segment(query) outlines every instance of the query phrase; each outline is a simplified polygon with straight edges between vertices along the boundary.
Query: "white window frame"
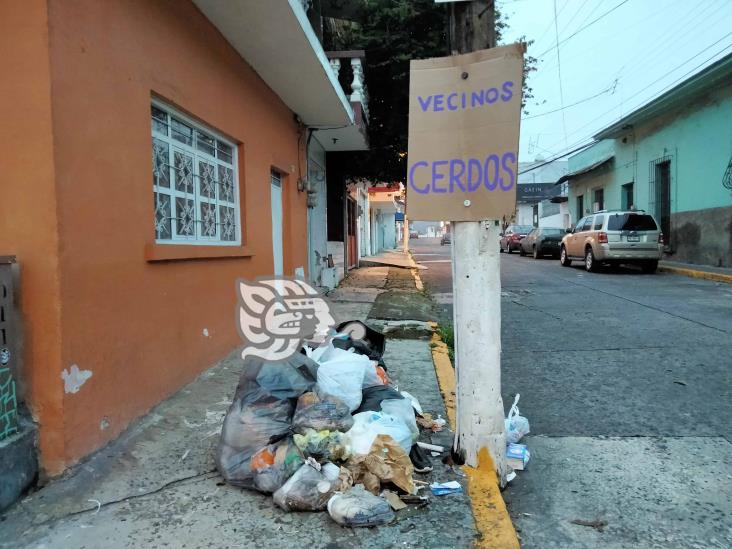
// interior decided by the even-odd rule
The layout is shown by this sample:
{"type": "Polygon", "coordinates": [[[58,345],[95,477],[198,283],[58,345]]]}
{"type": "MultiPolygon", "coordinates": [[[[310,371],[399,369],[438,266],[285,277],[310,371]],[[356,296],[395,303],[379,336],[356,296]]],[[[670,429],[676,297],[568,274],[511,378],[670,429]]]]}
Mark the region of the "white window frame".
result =
{"type": "MultiPolygon", "coordinates": [[[[241,246],[242,239],[241,206],[239,188],[238,155],[237,145],[210,127],[187,116],[165,102],[152,98],[151,106],[166,112],[168,116],[167,134],[157,130],[150,114],[151,138],[150,146],[153,147],[153,139],[167,143],[168,149],[168,179],[169,187],[160,186],[153,180],[153,196],[156,214],[153,220],[153,229],[156,244],[220,246],[241,246]],[[193,194],[175,188],[175,151],[179,151],[193,158],[193,194]],[[190,236],[177,234],[176,198],[194,201],[194,234],[190,236]],[[231,148],[231,163],[196,148],[196,130],[204,132],[223,144],[231,148]],[[170,201],[170,238],[158,238],[157,223],[157,195],[166,195],[170,201]],[[200,194],[199,161],[203,161],[214,166],[216,191],[213,199],[200,194]],[[200,213],[202,204],[210,204],[216,208],[216,236],[212,237],[203,235],[203,224],[200,213]],[[171,116],[193,128],[193,145],[182,143],[171,136],[171,116]],[[225,200],[220,196],[219,174],[219,165],[232,170],[233,194],[233,202],[225,200]],[[222,240],[221,206],[234,209],[235,232],[233,240],[222,240]]],[[[153,163],[153,176],[155,167],[153,163]]]]}

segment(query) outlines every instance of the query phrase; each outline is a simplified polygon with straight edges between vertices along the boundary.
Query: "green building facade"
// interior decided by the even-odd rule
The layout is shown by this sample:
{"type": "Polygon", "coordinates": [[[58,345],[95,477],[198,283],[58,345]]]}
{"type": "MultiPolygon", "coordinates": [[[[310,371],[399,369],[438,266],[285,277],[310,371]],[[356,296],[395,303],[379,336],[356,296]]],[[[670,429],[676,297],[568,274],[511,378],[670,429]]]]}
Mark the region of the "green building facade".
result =
{"type": "Polygon", "coordinates": [[[732,55],[728,55],[596,134],[594,145],[569,158],[569,173],[559,181],[569,180],[568,202],[573,223],[586,214],[603,209],[624,209],[633,207],[652,213],[660,224],[666,238],[666,259],[684,262],[732,268],[732,55]]]}

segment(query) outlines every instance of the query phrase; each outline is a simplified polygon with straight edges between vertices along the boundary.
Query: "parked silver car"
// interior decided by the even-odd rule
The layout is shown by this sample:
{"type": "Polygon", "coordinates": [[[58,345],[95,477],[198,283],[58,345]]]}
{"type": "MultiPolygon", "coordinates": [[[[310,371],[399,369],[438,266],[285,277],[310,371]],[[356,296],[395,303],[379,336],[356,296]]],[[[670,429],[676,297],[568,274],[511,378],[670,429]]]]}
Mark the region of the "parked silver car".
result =
{"type": "Polygon", "coordinates": [[[655,272],[662,255],[664,243],[663,235],[654,217],[641,210],[620,210],[616,211],[601,211],[580,219],[575,226],[562,240],[560,250],[560,261],[563,266],[570,266],[573,259],[582,260],[587,271],[595,271],[603,264],[633,264],[640,265],[644,271],[650,273],[655,272]]]}

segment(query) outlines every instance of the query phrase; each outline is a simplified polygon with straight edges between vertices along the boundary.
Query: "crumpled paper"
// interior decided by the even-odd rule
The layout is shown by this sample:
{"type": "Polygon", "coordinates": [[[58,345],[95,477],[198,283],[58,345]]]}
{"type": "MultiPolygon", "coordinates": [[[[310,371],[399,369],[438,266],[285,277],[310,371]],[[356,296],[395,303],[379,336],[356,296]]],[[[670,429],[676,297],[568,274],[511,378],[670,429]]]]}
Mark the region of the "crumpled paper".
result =
{"type": "Polygon", "coordinates": [[[412,476],[414,471],[410,458],[396,441],[390,435],[378,435],[375,439],[368,454],[354,456],[349,459],[346,466],[353,476],[354,483],[362,483],[367,490],[375,495],[379,494],[382,482],[390,482],[405,492],[411,494],[415,493],[416,489],[412,476]]]}

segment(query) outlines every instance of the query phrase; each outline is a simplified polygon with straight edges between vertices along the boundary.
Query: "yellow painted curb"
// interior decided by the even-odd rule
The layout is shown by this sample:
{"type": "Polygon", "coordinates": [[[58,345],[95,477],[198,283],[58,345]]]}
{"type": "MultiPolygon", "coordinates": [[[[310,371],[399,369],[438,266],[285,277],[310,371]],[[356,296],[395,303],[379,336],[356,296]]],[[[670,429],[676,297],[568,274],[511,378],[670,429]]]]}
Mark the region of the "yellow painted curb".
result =
{"type": "Polygon", "coordinates": [[[721,273],[710,272],[669,266],[659,265],[658,270],[675,274],[696,278],[703,279],[732,284],[732,275],[721,273]]]}
{"type": "MultiPolygon", "coordinates": [[[[493,462],[486,448],[479,451],[477,468],[463,467],[468,479],[468,494],[471,500],[474,518],[480,537],[475,546],[482,549],[495,548],[518,549],[520,544],[500,491],[498,481],[493,462]]],[[[450,426],[454,431],[456,423],[456,401],[455,397],[456,383],[454,368],[449,358],[447,346],[436,332],[432,335],[431,346],[432,356],[439,387],[444,401],[450,426]]],[[[434,329],[436,324],[432,323],[434,329]]]]}
{"type": "MultiPolygon", "coordinates": [[[[443,342],[438,334],[434,331],[431,341],[431,347],[433,362],[435,369],[439,387],[446,407],[447,417],[450,427],[454,432],[456,424],[456,403],[455,394],[456,382],[454,369],[449,357],[447,345],[443,342]]],[[[433,323],[433,329],[437,325],[433,323]]]]}

